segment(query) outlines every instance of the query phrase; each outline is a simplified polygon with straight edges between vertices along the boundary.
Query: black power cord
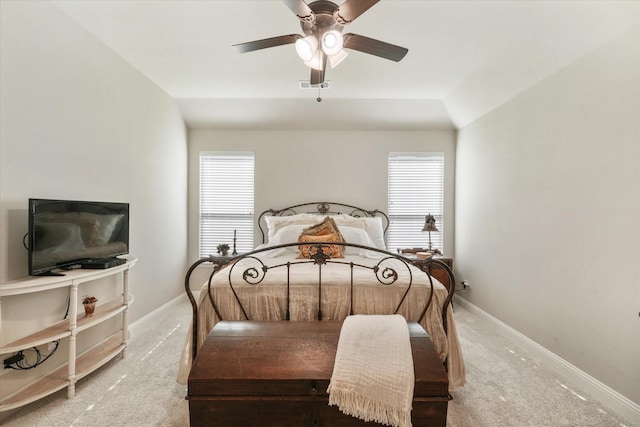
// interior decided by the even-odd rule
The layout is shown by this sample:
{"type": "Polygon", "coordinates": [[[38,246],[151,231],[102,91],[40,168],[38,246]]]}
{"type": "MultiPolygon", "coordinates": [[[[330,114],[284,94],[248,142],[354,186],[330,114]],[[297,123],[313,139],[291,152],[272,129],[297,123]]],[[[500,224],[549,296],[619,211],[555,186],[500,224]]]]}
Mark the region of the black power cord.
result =
{"type": "MultiPolygon", "coordinates": [[[[47,354],[42,353],[39,348],[35,347],[28,349],[24,349],[19,351],[11,357],[4,359],[4,369],[26,370],[35,368],[43,363],[53,355],[57,350],[61,340],[57,340],[52,342],[54,344],[54,348],[47,354]],[[26,358],[25,352],[35,352],[35,361],[31,361],[26,358]]],[[[68,316],[70,305],[70,294],[67,300],[67,306],[63,320],[67,318],[68,316]]]]}
{"type": "Polygon", "coordinates": [[[53,341],[55,346],[49,353],[45,355],[36,347],[29,349],[21,350],[11,357],[4,360],[4,369],[26,370],[35,368],[43,363],[55,353],[59,346],[60,340],[53,341]],[[31,351],[35,353],[35,361],[29,361],[25,356],[25,351],[31,351]]]}

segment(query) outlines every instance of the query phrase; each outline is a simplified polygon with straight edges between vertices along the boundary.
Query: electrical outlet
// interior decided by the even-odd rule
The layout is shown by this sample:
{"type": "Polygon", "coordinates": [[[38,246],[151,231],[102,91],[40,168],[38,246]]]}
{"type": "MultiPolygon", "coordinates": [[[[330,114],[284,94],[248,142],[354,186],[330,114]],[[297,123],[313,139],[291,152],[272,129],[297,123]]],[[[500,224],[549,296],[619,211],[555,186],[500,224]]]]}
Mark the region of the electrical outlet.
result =
{"type": "Polygon", "coordinates": [[[461,283],[463,287],[463,291],[464,290],[470,289],[470,284],[467,280],[463,280],[461,283]]]}

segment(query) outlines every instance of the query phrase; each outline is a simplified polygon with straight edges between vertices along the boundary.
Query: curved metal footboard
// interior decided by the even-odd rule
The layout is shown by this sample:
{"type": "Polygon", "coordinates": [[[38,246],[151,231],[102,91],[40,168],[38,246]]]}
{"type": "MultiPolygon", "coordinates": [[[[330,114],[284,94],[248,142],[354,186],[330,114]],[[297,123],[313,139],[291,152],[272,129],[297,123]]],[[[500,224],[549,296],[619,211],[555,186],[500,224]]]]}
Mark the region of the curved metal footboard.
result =
{"type": "MultiPolygon", "coordinates": [[[[226,257],[220,257],[211,256],[201,258],[190,266],[185,276],[185,289],[192,307],[192,311],[193,315],[192,320],[192,361],[196,357],[198,348],[197,344],[198,322],[198,309],[197,302],[191,290],[190,284],[191,276],[195,269],[202,264],[209,262],[213,264],[213,268],[208,280],[208,288],[210,289],[213,276],[222,268],[229,263],[233,259],[226,257]]],[[[219,312],[210,292],[208,292],[210,300],[216,313],[220,318],[219,312]]]]}
{"type": "MultiPolygon", "coordinates": [[[[297,242],[259,249],[242,255],[230,257],[212,256],[201,258],[190,266],[185,277],[185,289],[191,304],[193,313],[192,336],[192,358],[195,359],[198,349],[198,304],[191,290],[190,283],[192,274],[197,267],[206,263],[211,263],[213,268],[208,280],[207,292],[209,300],[218,319],[223,319],[212,293],[212,280],[224,267],[228,278],[228,285],[244,318],[250,321],[248,313],[237,291],[239,285],[259,286],[270,272],[277,269],[282,269],[286,278],[286,298],[285,319],[290,321],[290,297],[291,277],[295,275],[297,265],[309,264],[317,266],[317,279],[318,297],[317,320],[323,320],[322,294],[323,278],[323,270],[334,264],[348,266],[350,277],[345,278],[345,282],[350,288],[349,315],[354,314],[354,270],[370,270],[380,285],[387,286],[396,285],[406,287],[400,294],[394,313],[398,313],[406,299],[414,281],[413,272],[409,266],[413,265],[426,274],[430,284],[430,293],[417,321],[422,322],[433,300],[434,288],[433,279],[429,273],[429,265],[436,264],[445,270],[454,284],[453,272],[444,262],[434,259],[411,260],[401,255],[370,247],[340,242],[306,242],[305,246],[309,246],[309,258],[297,259],[289,259],[281,263],[268,265],[258,256],[264,252],[296,246],[300,246],[297,242]],[[336,245],[356,248],[377,253],[378,254],[369,266],[340,258],[331,258],[336,245]],[[407,268],[403,280],[399,280],[401,268],[407,268]],[[240,283],[234,283],[232,277],[237,279],[241,277],[240,283]]],[[[447,333],[447,310],[456,287],[451,285],[448,295],[442,308],[443,330],[447,333]]]]}

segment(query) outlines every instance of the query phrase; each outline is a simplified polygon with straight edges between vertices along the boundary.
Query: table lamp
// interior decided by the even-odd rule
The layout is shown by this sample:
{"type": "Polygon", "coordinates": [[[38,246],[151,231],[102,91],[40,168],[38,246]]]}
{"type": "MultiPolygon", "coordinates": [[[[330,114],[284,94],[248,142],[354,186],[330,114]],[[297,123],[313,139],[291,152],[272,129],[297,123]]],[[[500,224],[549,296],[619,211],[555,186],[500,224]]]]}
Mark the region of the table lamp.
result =
{"type": "Polygon", "coordinates": [[[430,214],[429,213],[426,217],[425,224],[422,230],[424,232],[428,232],[429,234],[429,252],[433,252],[432,248],[431,233],[432,231],[436,232],[439,231],[435,225],[436,221],[434,216],[430,214]]]}

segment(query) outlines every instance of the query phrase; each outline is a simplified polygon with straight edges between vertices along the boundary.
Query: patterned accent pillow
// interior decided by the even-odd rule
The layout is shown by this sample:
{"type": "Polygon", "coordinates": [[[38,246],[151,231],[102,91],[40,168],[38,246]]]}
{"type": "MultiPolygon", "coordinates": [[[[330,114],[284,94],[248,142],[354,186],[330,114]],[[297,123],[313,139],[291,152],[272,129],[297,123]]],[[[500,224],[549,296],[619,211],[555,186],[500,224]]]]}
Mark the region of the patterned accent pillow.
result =
{"type": "Polygon", "coordinates": [[[336,241],[345,242],[333,218],[329,217],[325,217],[323,221],[317,224],[307,227],[303,229],[301,235],[309,235],[316,236],[330,234],[335,234],[339,236],[340,240],[336,241]]]}
{"type": "MultiPolygon", "coordinates": [[[[327,216],[321,223],[303,229],[298,239],[298,242],[343,242],[345,241],[334,220],[327,216]]],[[[323,248],[323,252],[333,258],[344,258],[343,252],[344,246],[340,245],[329,245],[323,248]]],[[[298,258],[309,258],[309,252],[313,245],[299,245],[300,254],[298,258]]]]}
{"type": "MultiPolygon", "coordinates": [[[[328,234],[318,235],[300,235],[299,240],[300,243],[309,242],[320,242],[325,243],[338,242],[342,241],[339,235],[332,233],[328,234]]],[[[342,245],[332,245],[328,244],[321,247],[324,254],[332,258],[344,258],[342,245]]],[[[305,245],[298,245],[300,253],[298,258],[310,258],[311,255],[315,253],[316,245],[310,244],[305,245]]]]}

